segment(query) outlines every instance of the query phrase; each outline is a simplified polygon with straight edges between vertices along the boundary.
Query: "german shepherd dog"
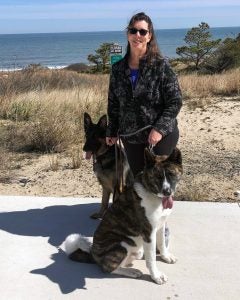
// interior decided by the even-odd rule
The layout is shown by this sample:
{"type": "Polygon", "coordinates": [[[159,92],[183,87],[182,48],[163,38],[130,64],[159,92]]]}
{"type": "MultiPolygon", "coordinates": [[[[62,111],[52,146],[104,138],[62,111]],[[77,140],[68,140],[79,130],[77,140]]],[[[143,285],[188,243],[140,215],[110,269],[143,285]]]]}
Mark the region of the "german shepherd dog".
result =
{"type": "Polygon", "coordinates": [[[93,243],[91,243],[90,239],[79,234],[73,234],[67,237],[64,243],[65,250],[70,259],[80,262],[91,263],[96,263],[101,267],[103,271],[135,278],[139,277],[143,274],[138,270],[129,267],[133,260],[141,258],[144,252],[146,265],[149,270],[152,280],[158,284],[164,284],[167,280],[167,276],[158,270],[156,262],[156,249],[159,250],[161,259],[168,263],[176,263],[176,258],[170,252],[165,243],[165,223],[172,210],[173,202],[172,198],[177,184],[182,174],[182,162],[180,149],[175,148],[171,155],[167,158],[162,156],[156,156],[146,149],[145,152],[145,166],[143,171],[135,177],[134,184],[126,189],[116,200],[107,211],[94,234],[93,243]]]}
{"type": "Polygon", "coordinates": [[[99,120],[97,124],[94,124],[89,114],[85,112],[84,115],[84,124],[85,138],[86,140],[83,149],[86,153],[86,159],[90,159],[93,155],[93,169],[96,176],[99,182],[102,187],[102,201],[100,211],[90,216],[94,219],[102,218],[108,207],[110,195],[115,193],[114,198],[116,197],[119,192],[118,183],[118,178],[123,177],[123,181],[122,185],[125,186],[130,185],[133,181],[133,176],[130,170],[125,153],[117,145],[117,151],[118,157],[121,157],[123,159],[117,161],[117,168],[116,165],[115,150],[115,146],[107,146],[105,138],[106,138],[107,118],[104,114],[99,120]],[[116,167],[118,170],[119,174],[116,174],[116,167]]]}

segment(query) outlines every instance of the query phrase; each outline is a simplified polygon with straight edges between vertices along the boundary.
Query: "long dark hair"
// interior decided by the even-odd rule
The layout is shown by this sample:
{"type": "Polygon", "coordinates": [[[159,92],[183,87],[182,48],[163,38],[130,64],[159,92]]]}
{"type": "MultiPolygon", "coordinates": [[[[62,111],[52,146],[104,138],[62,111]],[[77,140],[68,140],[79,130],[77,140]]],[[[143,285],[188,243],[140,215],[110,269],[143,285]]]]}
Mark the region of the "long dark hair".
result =
{"type": "MultiPolygon", "coordinates": [[[[132,28],[137,21],[144,21],[148,23],[148,28],[149,32],[151,35],[151,39],[148,44],[147,46],[147,50],[146,57],[149,63],[150,61],[151,63],[154,58],[160,58],[163,56],[162,55],[158,46],[156,37],[154,31],[153,24],[149,16],[147,16],[143,11],[132,16],[126,29],[132,28]]],[[[127,47],[126,52],[126,56],[129,56],[130,54],[130,46],[129,41],[127,47]]]]}

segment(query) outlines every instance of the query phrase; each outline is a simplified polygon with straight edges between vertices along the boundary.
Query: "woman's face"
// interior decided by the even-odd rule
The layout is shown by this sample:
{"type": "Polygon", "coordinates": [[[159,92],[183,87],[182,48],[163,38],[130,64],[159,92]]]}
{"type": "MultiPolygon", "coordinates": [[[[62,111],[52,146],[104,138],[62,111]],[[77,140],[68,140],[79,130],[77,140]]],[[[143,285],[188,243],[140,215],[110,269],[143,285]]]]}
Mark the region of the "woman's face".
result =
{"type": "Polygon", "coordinates": [[[142,20],[143,21],[139,21],[135,22],[133,26],[128,31],[128,35],[127,35],[131,50],[138,50],[143,53],[145,53],[147,48],[147,44],[151,39],[151,33],[149,33],[148,23],[146,21],[142,20]],[[133,28],[141,31],[139,32],[138,30],[136,33],[136,30],[131,33],[131,29],[134,29],[133,28]],[[146,35],[141,35],[141,33],[146,33],[146,35]],[[143,31],[140,30],[143,29],[143,31]]]}

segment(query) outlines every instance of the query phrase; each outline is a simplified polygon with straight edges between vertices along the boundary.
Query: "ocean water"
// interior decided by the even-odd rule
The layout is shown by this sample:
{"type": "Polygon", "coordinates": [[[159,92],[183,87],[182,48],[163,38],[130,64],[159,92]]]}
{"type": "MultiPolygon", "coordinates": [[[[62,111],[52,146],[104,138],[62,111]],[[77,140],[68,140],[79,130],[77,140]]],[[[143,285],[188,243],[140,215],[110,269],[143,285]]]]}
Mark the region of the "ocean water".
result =
{"type": "MultiPolygon", "coordinates": [[[[117,43],[123,46],[124,52],[126,47],[126,33],[123,31],[112,31],[108,32],[90,32],[68,33],[17,34],[0,34],[0,71],[7,70],[14,70],[21,69],[31,64],[39,64],[52,68],[61,68],[74,63],[89,63],[87,59],[89,54],[94,54],[101,44],[106,43],[117,43]]],[[[164,55],[170,58],[177,57],[176,48],[184,44],[184,37],[189,29],[165,29],[163,30],[156,30],[156,34],[159,46],[164,55]]],[[[212,36],[215,40],[217,38],[236,37],[239,32],[240,34],[240,27],[220,27],[211,29],[212,36]]]]}

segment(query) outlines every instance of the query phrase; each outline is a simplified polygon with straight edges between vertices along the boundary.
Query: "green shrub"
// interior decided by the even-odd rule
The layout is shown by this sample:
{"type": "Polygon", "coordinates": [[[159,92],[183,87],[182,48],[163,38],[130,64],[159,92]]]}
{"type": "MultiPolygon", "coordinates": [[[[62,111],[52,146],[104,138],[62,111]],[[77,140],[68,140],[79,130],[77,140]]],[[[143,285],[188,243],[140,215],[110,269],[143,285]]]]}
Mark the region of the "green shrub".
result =
{"type": "Polygon", "coordinates": [[[228,38],[223,41],[220,45],[205,62],[202,67],[202,71],[206,73],[218,73],[235,68],[239,67],[240,65],[240,33],[237,38],[228,38]]]}

